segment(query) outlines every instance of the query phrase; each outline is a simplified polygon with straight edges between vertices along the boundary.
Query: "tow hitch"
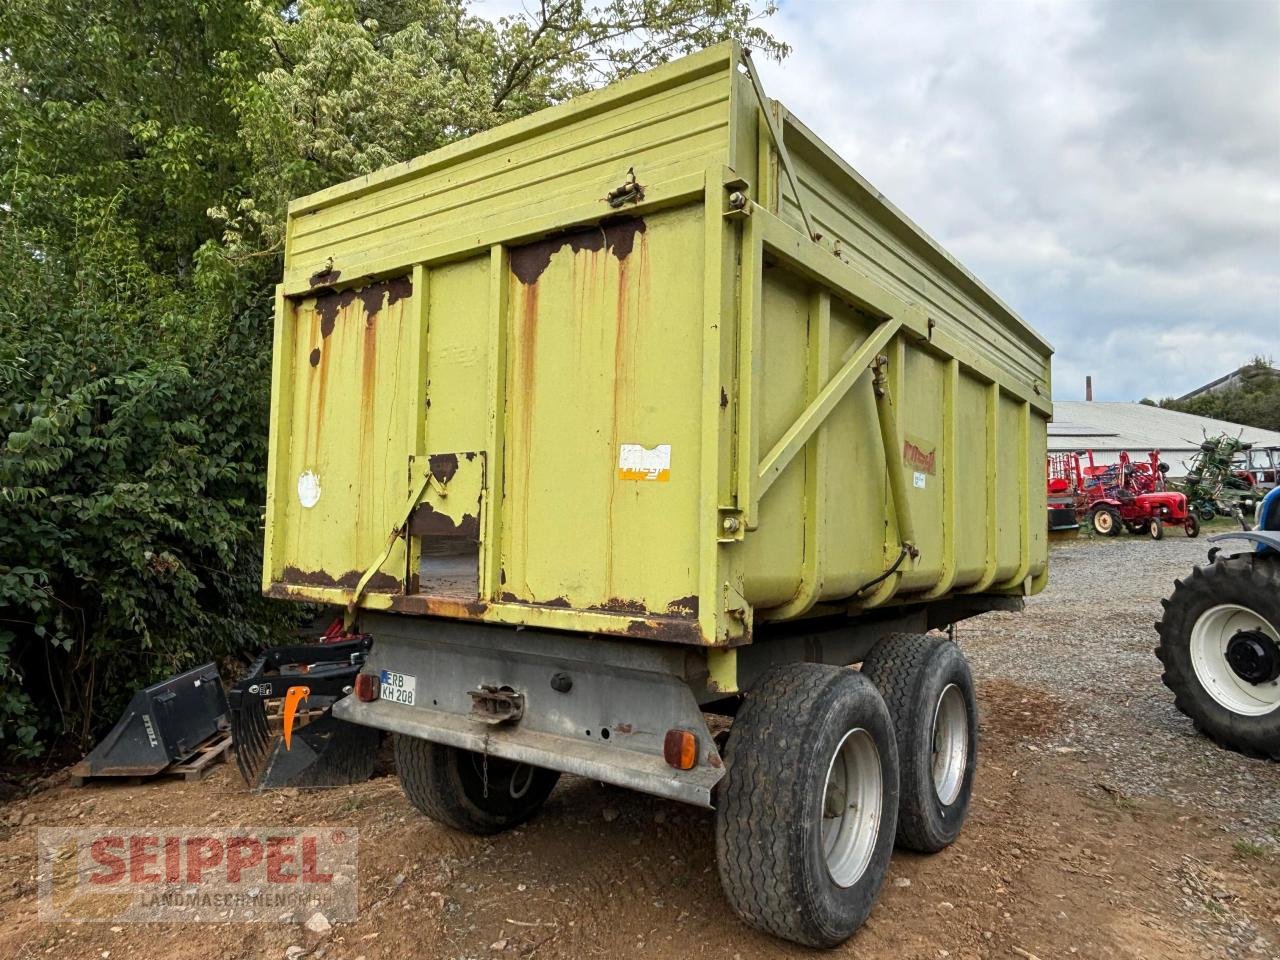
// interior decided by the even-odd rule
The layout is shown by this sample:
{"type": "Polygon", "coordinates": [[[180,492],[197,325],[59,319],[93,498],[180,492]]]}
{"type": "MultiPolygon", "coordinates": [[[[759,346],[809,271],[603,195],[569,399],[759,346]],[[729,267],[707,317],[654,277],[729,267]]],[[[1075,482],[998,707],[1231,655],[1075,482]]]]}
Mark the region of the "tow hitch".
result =
{"type": "Polygon", "coordinates": [[[483,685],[479,689],[468,691],[472,701],[471,718],[492,725],[517,722],[522,718],[524,711],[524,695],[504,686],[483,685]]]}

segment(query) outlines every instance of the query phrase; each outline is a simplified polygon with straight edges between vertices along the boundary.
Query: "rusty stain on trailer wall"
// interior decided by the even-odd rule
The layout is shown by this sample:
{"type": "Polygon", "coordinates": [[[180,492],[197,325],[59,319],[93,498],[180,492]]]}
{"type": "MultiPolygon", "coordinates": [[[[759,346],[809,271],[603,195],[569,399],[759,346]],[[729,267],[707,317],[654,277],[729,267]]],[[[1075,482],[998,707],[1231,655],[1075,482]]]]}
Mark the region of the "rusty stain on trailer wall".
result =
{"type": "Polygon", "coordinates": [[[604,219],[597,225],[561,232],[532,243],[513,248],[510,256],[511,272],[525,286],[534,284],[550,264],[552,257],[566,246],[576,255],[584,251],[595,253],[607,249],[620,263],[626,260],[634,248],[637,235],[645,233],[646,225],[644,218],[619,216],[604,219]]]}
{"type": "Polygon", "coordinates": [[[409,527],[410,536],[424,537],[423,551],[430,552],[433,540],[479,542],[481,505],[483,495],[485,458],[476,451],[430,454],[427,459],[427,468],[435,483],[427,489],[411,516],[409,527]]]}
{"type": "Polygon", "coordinates": [[[691,270],[700,252],[702,220],[697,209],[643,216],[609,217],[594,225],[556,234],[510,250],[507,438],[502,548],[505,601],[544,606],[561,603],[576,609],[629,615],[641,628],[665,632],[671,619],[696,617],[697,604],[688,602],[696,588],[696,501],[698,486],[701,272],[691,270]],[[672,483],[657,484],[619,479],[618,454],[623,444],[673,447],[672,483]],[[656,566],[645,559],[672,549],[688,558],[683,567],[656,566]]]}
{"type": "MultiPolygon", "coordinates": [[[[407,497],[405,465],[412,431],[404,400],[408,395],[404,349],[412,292],[411,278],[402,276],[339,290],[325,288],[297,301],[292,380],[293,400],[285,472],[283,515],[287,531],[278,580],[285,586],[351,588],[378,554],[407,497]]],[[[403,558],[402,547],[369,583],[373,592],[399,591],[403,558]]],[[[320,285],[336,283],[339,273],[332,270],[314,278],[320,285]]]]}

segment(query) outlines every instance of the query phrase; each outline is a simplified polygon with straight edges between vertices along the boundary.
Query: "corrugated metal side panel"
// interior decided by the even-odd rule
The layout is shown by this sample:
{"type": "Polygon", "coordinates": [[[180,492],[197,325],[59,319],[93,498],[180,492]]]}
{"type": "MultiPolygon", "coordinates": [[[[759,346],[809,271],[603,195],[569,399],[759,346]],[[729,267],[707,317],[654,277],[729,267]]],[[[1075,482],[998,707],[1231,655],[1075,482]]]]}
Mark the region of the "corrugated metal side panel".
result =
{"type": "Polygon", "coordinates": [[[386,272],[406,263],[450,256],[455,248],[484,246],[482,234],[518,240],[522,223],[539,220],[539,214],[579,206],[587,199],[602,200],[634,167],[642,184],[666,182],[729,160],[730,47],[723,46],[450,146],[406,164],[296,202],[291,208],[286,251],[286,292],[309,289],[311,276],[330,268],[344,283],[356,277],[386,272]]]}
{"type": "Polygon", "coordinates": [[[866,610],[886,604],[934,600],[962,593],[1021,593],[1041,587],[1047,562],[1042,475],[1050,390],[1050,346],[1010,309],[781,107],[766,106],[780,120],[785,152],[778,150],[749,78],[739,76],[737,128],[755,138],[738,158],[757,207],[743,236],[742,271],[763,270],[758,294],[742,288],[738,337],[749,337],[751,359],[749,400],[739,398],[738,508],[745,510],[748,532],[739,555],[742,593],[760,620],[784,620],[822,609],[866,610]],[[870,369],[839,379],[842,400],[819,414],[821,384],[837,384],[837,369],[874,341],[879,355],[893,409],[888,415],[875,399],[870,369]],[[789,184],[788,161],[796,176],[818,243],[811,242],[789,184]],[[793,438],[807,436],[802,457],[793,438]]]}
{"type": "MultiPolygon", "coordinates": [[[[1044,420],[1027,402],[1001,390],[912,334],[899,334],[887,344],[889,391],[895,399],[901,449],[884,449],[868,372],[841,400],[808,444],[817,457],[796,456],[760,498],[758,524],[741,545],[742,593],[764,620],[795,617],[797,598],[810,591],[815,609],[845,607],[860,588],[891,566],[902,544],[887,481],[888,470],[904,473],[919,555],[863,603],[868,607],[967,592],[1023,592],[1027,579],[1043,572],[1048,554],[1043,529],[1044,420]],[[812,575],[816,589],[803,581],[812,575]]],[[[833,299],[828,312],[814,308],[821,286],[779,263],[764,267],[756,388],[760,449],[771,449],[804,411],[811,393],[805,387],[816,336],[830,339],[820,383],[835,377],[843,356],[869,338],[878,321],[833,299]]]]}
{"type": "MultiPolygon", "coordinates": [[[[786,144],[805,195],[804,202],[825,247],[836,245],[846,260],[907,301],[921,306],[942,330],[981,350],[1000,370],[1029,388],[1039,388],[1043,396],[1049,396],[1049,345],[992,293],[793,116],[785,115],[783,127],[786,144]]],[[[785,177],[777,177],[782,193],[776,200],[781,217],[802,228],[802,220],[785,177]]]]}

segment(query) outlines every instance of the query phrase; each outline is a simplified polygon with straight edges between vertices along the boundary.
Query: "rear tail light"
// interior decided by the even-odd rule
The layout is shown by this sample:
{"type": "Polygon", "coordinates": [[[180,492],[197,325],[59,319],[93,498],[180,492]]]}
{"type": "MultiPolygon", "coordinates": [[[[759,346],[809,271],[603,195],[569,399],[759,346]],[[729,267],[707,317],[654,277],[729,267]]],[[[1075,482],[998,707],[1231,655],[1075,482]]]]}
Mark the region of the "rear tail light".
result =
{"type": "Polygon", "coordinates": [[[378,700],[380,691],[379,678],[376,674],[360,673],[355,677],[355,692],[357,699],[363,702],[370,702],[378,700]]]}
{"type": "Polygon", "coordinates": [[[680,729],[671,729],[665,734],[663,750],[665,761],[675,769],[684,770],[690,770],[696,765],[698,757],[698,741],[696,735],[689,731],[680,729]]]}

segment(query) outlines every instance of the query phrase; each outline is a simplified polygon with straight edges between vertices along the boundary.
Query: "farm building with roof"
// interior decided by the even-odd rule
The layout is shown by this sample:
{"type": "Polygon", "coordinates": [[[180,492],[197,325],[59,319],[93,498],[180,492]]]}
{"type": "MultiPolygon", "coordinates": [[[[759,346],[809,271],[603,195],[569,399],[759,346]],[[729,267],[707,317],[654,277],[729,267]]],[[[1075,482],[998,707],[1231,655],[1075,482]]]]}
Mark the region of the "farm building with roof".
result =
{"type": "Polygon", "coordinates": [[[1226,434],[1238,436],[1257,447],[1280,447],[1280,432],[1264,430],[1134,402],[1057,401],[1054,405],[1054,420],[1048,426],[1048,448],[1051,453],[1092,450],[1097,464],[1115,463],[1123,450],[1139,458],[1151,450],[1159,450],[1163,461],[1169,464],[1171,477],[1185,476],[1192,458],[1205,438],[1226,434]]]}

